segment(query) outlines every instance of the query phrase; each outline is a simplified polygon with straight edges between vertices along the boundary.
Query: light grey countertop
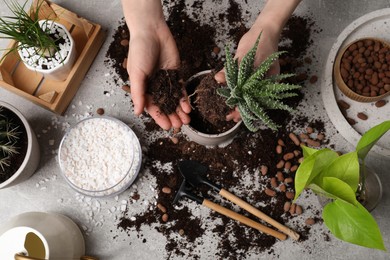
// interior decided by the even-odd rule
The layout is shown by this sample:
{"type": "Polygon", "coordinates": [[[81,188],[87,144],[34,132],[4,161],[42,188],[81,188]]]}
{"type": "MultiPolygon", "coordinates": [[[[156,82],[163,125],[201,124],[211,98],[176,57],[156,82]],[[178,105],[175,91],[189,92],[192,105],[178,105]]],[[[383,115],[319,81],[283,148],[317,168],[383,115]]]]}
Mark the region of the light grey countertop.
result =
{"type": "MultiPolygon", "coordinates": [[[[97,199],[82,196],[70,188],[61,175],[57,157],[58,147],[67,127],[73,125],[88,114],[95,114],[96,108],[103,107],[106,115],[116,117],[133,127],[136,133],[141,133],[143,128],[142,120],[132,115],[132,108],[129,97],[125,97],[121,88],[115,84],[112,78],[113,70],[103,62],[114,32],[123,16],[119,0],[110,1],[96,0],[92,1],[56,0],[54,2],[77,13],[81,16],[102,25],[107,34],[107,38],[64,116],[58,116],[12,93],[0,88],[0,100],[13,104],[26,116],[38,136],[41,149],[41,161],[37,172],[28,180],[16,186],[0,190],[0,224],[21,212],[36,211],[46,211],[62,213],[70,217],[84,230],[87,253],[105,259],[164,259],[169,258],[165,251],[165,237],[152,228],[142,231],[144,237],[148,238],[146,243],[117,230],[118,219],[121,215],[122,200],[127,200],[135,188],[133,187],[116,197],[97,199]],[[50,140],[55,140],[52,146],[50,140]],[[105,90],[110,94],[104,95],[105,90]]],[[[309,117],[314,116],[324,121],[331,143],[335,143],[338,150],[347,151],[354,148],[336,130],[325,111],[320,93],[327,56],[335,40],[344,28],[357,18],[367,13],[390,6],[389,1],[349,0],[345,1],[333,0],[304,0],[296,11],[296,15],[309,15],[321,30],[313,35],[314,43],[310,50],[317,60],[311,70],[319,76],[318,82],[305,90],[308,97],[305,107],[316,107],[307,112],[309,117]]],[[[275,243],[273,249],[280,259],[390,259],[390,253],[360,247],[343,242],[331,236],[330,241],[324,241],[316,231],[325,227],[312,227],[309,239],[301,243],[295,243],[290,240],[275,243]]],[[[389,170],[390,166],[390,158],[371,155],[366,163],[379,174],[384,190],[381,202],[372,213],[381,229],[385,245],[390,250],[390,194],[387,188],[390,184],[389,170]]],[[[145,198],[154,196],[152,190],[155,183],[145,168],[137,181],[137,191],[145,198]]],[[[248,10],[253,20],[264,1],[238,0],[243,10],[248,10]]],[[[201,259],[214,259],[215,244],[210,242],[197,249],[201,259]]],[[[261,255],[248,255],[247,259],[270,259],[271,255],[265,253],[261,255]]],[[[143,203],[129,205],[135,213],[143,210],[143,203]]],[[[317,199],[313,195],[305,201],[319,207],[317,199]]],[[[4,2],[0,2],[0,16],[7,14],[4,2]]],[[[209,2],[210,10],[220,8],[218,3],[209,2]]],[[[7,41],[1,40],[0,47],[4,47],[7,41]]],[[[211,237],[206,236],[204,241],[212,241],[211,237]]],[[[220,2],[225,6],[228,1],[213,1],[220,2]]]]}

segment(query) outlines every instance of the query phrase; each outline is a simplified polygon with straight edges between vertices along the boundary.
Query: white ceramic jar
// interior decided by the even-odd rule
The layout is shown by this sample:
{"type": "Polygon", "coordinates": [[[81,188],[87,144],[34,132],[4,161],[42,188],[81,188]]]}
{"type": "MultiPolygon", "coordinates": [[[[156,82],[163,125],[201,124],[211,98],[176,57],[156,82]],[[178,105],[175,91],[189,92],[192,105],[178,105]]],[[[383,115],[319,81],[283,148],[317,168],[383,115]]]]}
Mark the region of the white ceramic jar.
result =
{"type": "Polygon", "coordinates": [[[65,59],[54,67],[49,69],[44,69],[36,66],[35,60],[40,58],[36,55],[31,59],[25,58],[26,52],[31,53],[31,51],[34,53],[34,49],[30,50],[30,51],[21,49],[22,50],[18,50],[20,56],[25,66],[30,70],[35,71],[41,73],[44,77],[49,79],[58,81],[62,81],[66,80],[68,76],[71,71],[76,59],[76,50],[75,43],[69,31],[61,24],[53,21],[47,20],[42,20],[38,22],[43,29],[48,28],[53,31],[56,30],[61,30],[62,34],[60,35],[66,42],[55,55],[66,55],[63,53],[68,53],[65,59]],[[62,50],[61,48],[67,48],[62,50]]]}
{"type": "Polygon", "coordinates": [[[30,259],[48,259],[52,260],[67,259],[65,260],[80,259],[85,253],[85,242],[82,233],[76,224],[69,217],[55,213],[33,212],[27,212],[16,216],[0,226],[0,259],[8,260],[14,259],[15,255],[20,255],[22,260],[24,255],[30,259]]]}

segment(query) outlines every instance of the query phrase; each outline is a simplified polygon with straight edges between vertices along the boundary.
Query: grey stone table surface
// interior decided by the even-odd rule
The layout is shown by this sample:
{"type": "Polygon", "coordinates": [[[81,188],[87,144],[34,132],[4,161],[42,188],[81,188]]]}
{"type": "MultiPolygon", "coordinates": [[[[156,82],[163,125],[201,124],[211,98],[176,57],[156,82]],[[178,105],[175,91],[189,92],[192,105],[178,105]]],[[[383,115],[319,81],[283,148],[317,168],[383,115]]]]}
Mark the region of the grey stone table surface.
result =
{"type": "MultiPolygon", "coordinates": [[[[169,257],[165,250],[165,237],[157,232],[152,227],[148,230],[142,230],[146,243],[117,230],[116,226],[121,213],[121,206],[135,188],[133,187],[116,197],[100,199],[84,197],[70,188],[61,176],[57,158],[58,146],[68,126],[73,125],[82,118],[94,113],[99,106],[105,109],[106,115],[115,117],[132,126],[137,133],[141,133],[143,128],[141,119],[132,116],[132,108],[129,97],[125,98],[121,89],[113,83],[113,69],[103,63],[113,34],[123,16],[119,0],[108,1],[100,0],[88,1],[66,0],[54,0],[58,4],[102,25],[107,34],[107,38],[64,116],[58,116],[12,93],[0,88],[0,100],[13,104],[27,117],[36,133],[41,147],[41,161],[37,172],[28,180],[20,185],[0,190],[0,223],[3,223],[13,216],[23,212],[34,211],[47,211],[61,213],[70,217],[84,230],[87,253],[105,259],[119,260],[124,259],[165,259],[169,257]]],[[[316,84],[305,90],[308,97],[305,105],[308,115],[324,120],[329,137],[339,151],[347,151],[354,148],[336,131],[325,110],[320,93],[327,56],[335,40],[345,27],[359,17],[372,11],[390,7],[389,1],[381,0],[374,1],[364,0],[304,0],[296,10],[297,15],[310,16],[321,30],[314,36],[314,43],[310,50],[317,60],[311,69],[318,75],[319,79],[316,84]]],[[[323,227],[312,227],[309,239],[301,243],[295,243],[290,240],[276,243],[273,248],[276,255],[281,259],[390,259],[390,253],[368,249],[349,244],[332,237],[327,242],[316,233],[316,229],[323,230],[323,227]]],[[[386,248],[390,249],[390,193],[388,189],[390,185],[390,159],[379,155],[368,157],[367,164],[379,174],[384,188],[383,197],[377,208],[372,212],[380,227],[386,248]]],[[[141,176],[136,182],[138,192],[145,197],[153,197],[154,180],[145,172],[141,172],[141,176]]],[[[237,0],[243,10],[248,10],[250,25],[265,1],[237,0]]],[[[215,245],[207,234],[201,238],[209,242],[196,249],[201,259],[214,259],[215,245]]],[[[207,1],[205,10],[216,10],[227,4],[227,0],[207,1]]],[[[269,259],[273,257],[267,253],[258,255],[248,252],[247,259],[269,259]]],[[[129,205],[136,212],[142,211],[144,205],[142,201],[138,204],[129,205]]],[[[0,6],[0,16],[9,14],[2,0],[0,6]]],[[[309,196],[306,202],[319,207],[317,199],[309,196]]],[[[1,39],[0,47],[6,46],[7,42],[1,39]]]]}

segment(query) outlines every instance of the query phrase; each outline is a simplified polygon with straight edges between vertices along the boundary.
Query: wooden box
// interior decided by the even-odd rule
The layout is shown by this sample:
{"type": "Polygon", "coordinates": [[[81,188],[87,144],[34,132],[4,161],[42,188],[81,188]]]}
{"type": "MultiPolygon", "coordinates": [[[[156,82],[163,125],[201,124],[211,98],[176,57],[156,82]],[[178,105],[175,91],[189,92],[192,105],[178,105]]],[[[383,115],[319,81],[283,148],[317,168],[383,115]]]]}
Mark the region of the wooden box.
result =
{"type": "MultiPolygon", "coordinates": [[[[105,35],[100,25],[93,23],[62,7],[54,3],[44,0],[39,12],[39,18],[54,20],[64,25],[70,32],[75,42],[77,53],[76,60],[70,73],[65,81],[57,81],[46,79],[40,74],[34,71],[28,70],[20,60],[18,53],[16,51],[7,55],[0,64],[0,86],[25,98],[41,106],[58,114],[63,114],[76,93],[80,85],[104,41],[105,35]]],[[[14,46],[17,42],[11,41],[8,47],[14,46]]],[[[34,4],[38,4],[38,0],[34,4]]]]}

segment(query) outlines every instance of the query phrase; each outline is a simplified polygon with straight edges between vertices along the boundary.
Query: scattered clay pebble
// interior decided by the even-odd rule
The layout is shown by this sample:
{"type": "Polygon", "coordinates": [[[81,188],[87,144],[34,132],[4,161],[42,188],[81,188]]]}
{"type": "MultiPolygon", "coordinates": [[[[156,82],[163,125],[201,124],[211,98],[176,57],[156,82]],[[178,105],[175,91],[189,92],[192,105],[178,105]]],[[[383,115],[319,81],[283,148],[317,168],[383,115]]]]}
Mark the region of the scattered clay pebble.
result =
{"type": "Polygon", "coordinates": [[[298,138],[294,133],[290,133],[289,136],[289,138],[293,141],[295,145],[299,146],[300,144],[300,142],[298,138]]]}
{"type": "Polygon", "coordinates": [[[121,45],[125,47],[129,45],[129,40],[125,39],[122,39],[120,43],[121,45]]]}
{"type": "Polygon", "coordinates": [[[167,187],[163,187],[162,190],[162,192],[166,194],[170,194],[171,192],[171,188],[167,187]]]}
{"type": "Polygon", "coordinates": [[[298,150],[294,150],[293,152],[295,157],[297,157],[301,155],[301,152],[298,150]]]}
{"type": "Polygon", "coordinates": [[[292,152],[288,153],[286,153],[283,157],[284,160],[286,161],[290,160],[294,158],[294,153],[292,152]]]}
{"type": "Polygon", "coordinates": [[[170,137],[170,141],[171,139],[172,143],[177,144],[179,141],[180,140],[176,137],[170,137]]]}
{"type": "Polygon", "coordinates": [[[284,180],[284,176],[282,172],[278,171],[276,175],[276,178],[279,180],[277,181],[283,182],[284,180]]]}
{"type": "Polygon", "coordinates": [[[289,161],[287,161],[284,166],[284,169],[288,171],[290,170],[291,166],[291,162],[289,161]]]}
{"type": "Polygon", "coordinates": [[[295,212],[297,215],[301,215],[303,212],[303,210],[301,206],[299,205],[297,205],[296,208],[295,212]]]}
{"type": "Polygon", "coordinates": [[[284,163],[286,163],[282,160],[281,160],[277,163],[276,168],[280,169],[284,167],[284,163]]]}
{"type": "Polygon", "coordinates": [[[304,133],[302,133],[299,135],[301,140],[305,140],[310,137],[306,134],[304,133]]]}
{"type": "Polygon", "coordinates": [[[122,63],[122,66],[125,70],[127,67],[127,58],[125,58],[122,63]]]}
{"type": "Polygon", "coordinates": [[[350,105],[346,102],[343,100],[338,100],[337,103],[339,107],[346,110],[350,108],[350,105]]]}
{"type": "Polygon", "coordinates": [[[277,178],[273,177],[271,179],[271,186],[275,188],[278,186],[277,183],[276,179],[277,178]]]}
{"type": "Polygon", "coordinates": [[[159,203],[158,202],[157,207],[162,213],[166,213],[167,212],[166,207],[159,203]]]}
{"type": "Polygon", "coordinates": [[[293,192],[288,191],[287,193],[286,191],[286,197],[289,199],[293,199],[295,197],[295,193],[293,192]]]}
{"type": "Polygon", "coordinates": [[[267,188],[265,190],[266,195],[273,197],[277,194],[276,193],[274,190],[267,188]]]}
{"type": "Polygon", "coordinates": [[[362,120],[367,120],[368,118],[369,117],[365,114],[361,112],[360,111],[357,115],[358,118],[362,120]]]}
{"type": "Polygon", "coordinates": [[[130,86],[126,85],[123,85],[122,88],[122,90],[127,91],[125,92],[131,93],[131,91],[130,86]]]}
{"type": "Polygon", "coordinates": [[[321,143],[312,139],[308,138],[306,141],[308,145],[315,147],[320,147],[321,144],[319,144],[321,143]]]}
{"type": "Polygon", "coordinates": [[[311,78],[309,80],[310,83],[313,84],[317,82],[318,78],[316,75],[315,75],[311,76],[311,78]]]}
{"type": "Polygon", "coordinates": [[[375,106],[379,108],[382,107],[387,103],[386,100],[380,100],[376,102],[375,105],[375,106]]]}
{"type": "Polygon", "coordinates": [[[282,183],[279,187],[280,191],[282,192],[286,192],[286,188],[287,189],[285,184],[282,183]]]}
{"type": "Polygon", "coordinates": [[[291,183],[293,182],[293,178],[289,177],[287,179],[286,177],[284,181],[286,184],[291,183]]]}
{"type": "Polygon", "coordinates": [[[294,203],[293,202],[290,208],[289,213],[292,215],[294,215],[296,211],[296,204],[294,203]]]}
{"type": "Polygon", "coordinates": [[[261,173],[263,176],[267,174],[268,170],[268,167],[264,165],[263,164],[260,168],[261,173]]]}
{"type": "Polygon", "coordinates": [[[315,224],[315,220],[312,218],[308,218],[305,220],[305,224],[307,225],[311,225],[315,224]]]}
{"type": "Polygon", "coordinates": [[[347,122],[351,125],[355,125],[356,123],[357,122],[353,119],[349,117],[346,117],[347,122]]]}
{"type": "Polygon", "coordinates": [[[325,135],[321,133],[320,132],[317,136],[317,139],[321,141],[325,138],[325,135]]]}
{"type": "Polygon", "coordinates": [[[290,210],[291,202],[287,201],[286,201],[283,208],[284,210],[284,212],[288,212],[290,210]]]}
{"type": "Polygon", "coordinates": [[[163,222],[167,222],[168,220],[168,213],[167,215],[166,213],[162,215],[162,220],[163,222]]]}
{"type": "MultiPolygon", "coordinates": [[[[290,169],[291,172],[295,172],[297,170],[298,166],[299,165],[293,165],[290,169]]],[[[302,157],[297,161],[301,163],[302,162],[304,158],[302,157]]]]}
{"type": "Polygon", "coordinates": [[[178,232],[180,236],[183,236],[185,232],[184,231],[183,229],[180,229],[179,232],[178,232]]]}
{"type": "Polygon", "coordinates": [[[285,146],[285,144],[283,140],[282,139],[278,139],[278,145],[283,146],[285,146]]]}
{"type": "Polygon", "coordinates": [[[103,108],[98,108],[96,112],[98,115],[103,115],[105,111],[104,110],[103,108]]]}
{"type": "Polygon", "coordinates": [[[215,46],[213,49],[213,51],[215,54],[219,54],[221,50],[219,47],[215,46]]]}
{"type": "Polygon", "coordinates": [[[310,134],[314,132],[313,128],[311,127],[307,127],[306,130],[308,134],[310,134]]]}
{"type": "Polygon", "coordinates": [[[282,146],[281,145],[277,145],[276,148],[276,152],[277,154],[281,154],[282,152],[282,146]]]}

